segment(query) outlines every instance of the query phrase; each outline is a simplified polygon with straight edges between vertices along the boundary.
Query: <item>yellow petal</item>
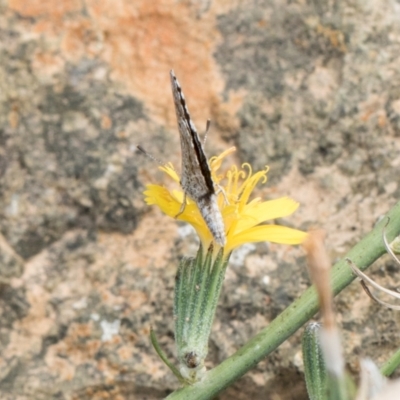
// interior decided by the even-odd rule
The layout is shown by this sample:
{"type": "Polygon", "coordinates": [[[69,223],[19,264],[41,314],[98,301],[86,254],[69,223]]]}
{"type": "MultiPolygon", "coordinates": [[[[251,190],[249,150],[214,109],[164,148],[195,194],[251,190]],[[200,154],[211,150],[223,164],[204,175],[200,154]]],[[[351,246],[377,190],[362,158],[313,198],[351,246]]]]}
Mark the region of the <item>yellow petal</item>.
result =
{"type": "Polygon", "coordinates": [[[173,166],[172,163],[166,163],[168,164],[159,167],[159,169],[169,175],[174,181],[179,182],[180,180],[180,179],[173,166]]]}
{"type": "Polygon", "coordinates": [[[282,218],[292,214],[299,206],[299,203],[287,197],[277,199],[263,202],[249,203],[243,211],[241,217],[236,226],[235,230],[238,232],[248,229],[263,222],[278,218],[282,218]]]}
{"type": "Polygon", "coordinates": [[[275,225],[260,225],[262,226],[257,226],[250,229],[241,233],[233,235],[229,242],[229,246],[233,248],[245,243],[254,242],[258,242],[267,241],[275,243],[286,244],[299,244],[303,242],[307,235],[307,233],[294,229],[287,227],[275,225]]]}
{"type": "Polygon", "coordinates": [[[219,156],[213,157],[210,159],[210,166],[213,173],[215,175],[218,170],[221,166],[224,158],[233,153],[237,150],[236,149],[235,147],[231,147],[223,152],[219,156]]]}

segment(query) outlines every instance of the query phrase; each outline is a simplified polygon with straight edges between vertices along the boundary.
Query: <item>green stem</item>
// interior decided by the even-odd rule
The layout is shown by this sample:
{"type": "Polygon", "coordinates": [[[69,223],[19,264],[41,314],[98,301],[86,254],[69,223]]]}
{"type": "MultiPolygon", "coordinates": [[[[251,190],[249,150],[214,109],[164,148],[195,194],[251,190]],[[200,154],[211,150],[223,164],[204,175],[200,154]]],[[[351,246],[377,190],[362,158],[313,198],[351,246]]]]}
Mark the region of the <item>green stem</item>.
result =
{"type": "Polygon", "coordinates": [[[398,349],[385,364],[381,367],[381,371],[382,375],[386,376],[390,376],[400,364],[400,349],[398,349]]]}
{"type": "MultiPolygon", "coordinates": [[[[318,311],[318,300],[313,286],[305,291],[299,299],[294,302],[264,329],[234,354],[219,365],[209,371],[202,381],[195,384],[178,390],[168,396],[168,400],[185,399],[198,400],[202,399],[207,400],[213,397],[245,373],[254,367],[257,363],[268,355],[294,333],[318,311]]],[[[367,236],[351,249],[349,253],[332,268],[332,287],[335,295],[337,294],[355,279],[345,259],[349,258],[362,270],[366,269],[386,251],[382,239],[382,231],[387,221],[384,217],[367,236]]],[[[385,215],[391,219],[386,231],[387,237],[389,242],[400,234],[400,201],[385,215]]]]}
{"type": "Polygon", "coordinates": [[[185,381],[177,368],[169,361],[167,356],[160,346],[154,331],[152,327],[150,329],[150,338],[153,346],[159,356],[162,360],[171,370],[183,386],[185,383],[185,381]]]}
{"type": "Polygon", "coordinates": [[[308,395],[310,400],[327,400],[327,371],[319,339],[321,325],[316,323],[310,323],[305,329],[302,340],[302,349],[304,365],[304,373],[308,395]]]}

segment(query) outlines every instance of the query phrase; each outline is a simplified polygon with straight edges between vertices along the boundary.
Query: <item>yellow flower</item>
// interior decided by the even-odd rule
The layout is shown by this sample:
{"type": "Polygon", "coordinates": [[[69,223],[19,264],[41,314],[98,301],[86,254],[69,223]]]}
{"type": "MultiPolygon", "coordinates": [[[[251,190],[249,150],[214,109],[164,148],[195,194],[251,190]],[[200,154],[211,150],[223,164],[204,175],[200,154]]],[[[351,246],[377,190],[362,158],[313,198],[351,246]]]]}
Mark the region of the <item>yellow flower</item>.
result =
{"type": "MultiPolygon", "coordinates": [[[[250,164],[243,164],[240,170],[234,165],[224,174],[217,174],[224,158],[235,151],[234,146],[217,157],[211,158],[210,165],[213,181],[223,189],[218,195],[218,204],[223,218],[227,242],[226,242],[224,254],[228,254],[235,248],[245,243],[266,241],[284,244],[301,244],[308,234],[298,230],[282,226],[270,224],[260,224],[266,221],[288,216],[298,208],[299,204],[288,197],[263,202],[259,197],[249,201],[250,196],[258,182],[266,183],[268,168],[253,174],[250,164]]],[[[157,205],[166,214],[174,218],[179,213],[184,196],[182,190],[169,190],[159,185],[148,184],[145,193],[145,202],[150,205],[157,205]]],[[[205,249],[207,249],[213,238],[196,205],[188,196],[185,210],[176,218],[191,224],[197,232],[205,249]]],[[[159,168],[179,183],[180,179],[170,162],[159,168]]]]}

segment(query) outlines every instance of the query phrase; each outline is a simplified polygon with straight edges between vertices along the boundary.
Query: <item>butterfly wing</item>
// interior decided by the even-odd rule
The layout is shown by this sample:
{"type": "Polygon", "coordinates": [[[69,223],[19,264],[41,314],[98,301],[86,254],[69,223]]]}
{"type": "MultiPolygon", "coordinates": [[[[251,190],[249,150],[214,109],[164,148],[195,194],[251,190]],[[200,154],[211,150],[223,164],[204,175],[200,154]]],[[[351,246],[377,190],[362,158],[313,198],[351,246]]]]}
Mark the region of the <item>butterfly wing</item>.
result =
{"type": "Polygon", "coordinates": [[[170,72],[172,89],[180,136],[182,156],[182,166],[181,185],[183,189],[191,198],[197,202],[199,198],[210,196],[215,193],[214,186],[209,165],[206,157],[196,129],[191,119],[181,87],[173,71],[170,72]]]}
{"type": "Polygon", "coordinates": [[[187,194],[196,202],[197,206],[216,242],[221,246],[226,245],[226,240],[223,219],[217,203],[217,199],[209,165],[196,129],[191,119],[181,87],[173,71],[170,72],[172,89],[179,130],[182,155],[182,162],[181,185],[183,190],[187,194]]]}

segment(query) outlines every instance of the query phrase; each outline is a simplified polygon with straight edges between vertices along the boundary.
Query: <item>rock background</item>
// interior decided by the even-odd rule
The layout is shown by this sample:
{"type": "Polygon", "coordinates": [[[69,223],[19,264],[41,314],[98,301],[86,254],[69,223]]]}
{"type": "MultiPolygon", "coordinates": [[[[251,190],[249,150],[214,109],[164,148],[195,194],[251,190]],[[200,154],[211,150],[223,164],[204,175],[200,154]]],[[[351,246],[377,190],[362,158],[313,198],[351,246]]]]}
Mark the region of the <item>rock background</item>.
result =
{"type": "MultiPolygon", "coordinates": [[[[143,185],[165,179],[154,164],[134,150],[139,143],[157,158],[180,165],[180,150],[168,74],[172,67],[181,81],[193,118],[201,132],[208,117],[213,124],[206,148],[209,157],[234,144],[237,148],[235,163],[250,162],[255,169],[270,165],[269,182],[256,193],[266,199],[289,195],[301,203],[300,209],[285,222],[305,230],[310,224],[328,230],[327,244],[333,261],[345,254],[399,198],[400,134],[400,3],[394,0],[370,1],[213,1],[75,0],[44,1],[0,0],[0,314],[0,398],[8,399],[160,399],[176,388],[178,383],[155,354],[148,340],[149,328],[152,324],[167,355],[174,358],[172,297],[175,269],[181,256],[195,254],[197,244],[193,231],[143,204],[143,185]]],[[[303,253],[299,248],[261,244],[241,247],[232,258],[211,339],[209,365],[220,363],[261,329],[309,286],[303,253]]],[[[350,372],[357,373],[359,356],[370,356],[380,364],[399,346],[398,314],[373,304],[355,282],[335,300],[350,372]]],[[[222,399],[306,399],[298,333],[218,398],[222,399]]],[[[398,272],[393,262],[384,257],[369,273],[387,287],[396,287],[398,272]]]]}

